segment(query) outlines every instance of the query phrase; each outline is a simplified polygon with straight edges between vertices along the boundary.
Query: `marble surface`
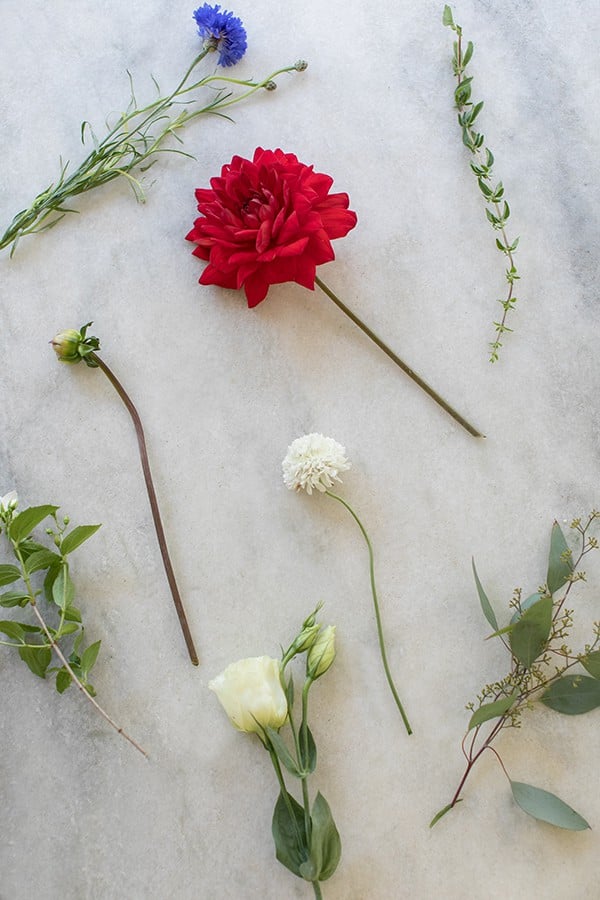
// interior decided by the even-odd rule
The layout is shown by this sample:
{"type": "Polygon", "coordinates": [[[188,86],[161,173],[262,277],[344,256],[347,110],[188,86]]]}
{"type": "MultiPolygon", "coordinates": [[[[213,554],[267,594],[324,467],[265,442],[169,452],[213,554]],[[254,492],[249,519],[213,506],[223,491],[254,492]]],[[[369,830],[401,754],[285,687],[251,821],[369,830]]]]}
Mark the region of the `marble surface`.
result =
{"type": "MultiPolygon", "coordinates": [[[[304,56],[310,68],[235,110],[235,124],[215,119],[190,126],[184,144],[197,161],[170,156],[152,169],[147,204],[137,206],[124,182],[74,201],[80,213],[0,258],[3,316],[0,493],[15,487],[26,504],[57,502],[76,522],[103,522],[103,529],[77,554],[75,570],[89,635],[104,642],[94,681],[102,702],[151,754],[148,763],[113,733],[75,691],[60,697],[7,651],[0,654],[1,900],[235,900],[303,898],[312,891],[275,862],[269,826],[276,790],[268,760],[257,741],[234,732],[206,683],[233,659],[278,651],[319,599],[338,630],[338,660],[313,692],[313,729],[321,752],[315,785],[328,797],[343,839],[344,859],[323,892],[328,900],[596,899],[600,798],[595,757],[600,713],[570,719],[539,709],[498,746],[513,778],[552,790],[585,815],[596,830],[574,835],[537,823],[517,810],[495,759],[483,760],[458,808],[430,832],[428,820],[450,798],[462,771],[460,743],[468,717],[463,705],[506,668],[503,648],[488,641],[469,566],[473,554],[503,622],[514,586],[533,591],[544,577],[550,527],[598,506],[598,208],[598,3],[463,1],[454,14],[474,44],[474,93],[486,103],[480,118],[521,237],[519,303],[500,363],[491,367],[485,353],[503,284],[502,267],[458,130],[452,101],[451,34],[441,24],[442,4],[307,0],[284,7],[273,0],[240,0],[235,9],[247,26],[249,50],[235,74],[261,75],[304,56]],[[201,268],[183,239],[195,216],[194,193],[236,153],[249,156],[256,146],[281,147],[334,177],[336,190],[347,191],[360,220],[320,274],[342,298],[487,435],[484,441],[469,437],[384,358],[325,297],[291,284],[272,288],[265,303],[250,312],[239,294],[197,284],[201,268]],[[294,496],[282,484],[279,464],[292,438],[315,429],[343,442],[354,467],[344,479],[343,494],[360,512],[373,538],[390,659],[416,733],[407,738],[382,680],[363,543],[348,515],[325,497],[294,496]],[[129,420],[100,372],[58,365],[47,343],[56,331],[90,321],[144,417],[157,488],[178,577],[202,659],[198,670],[189,666],[161,567],[129,420]]],[[[80,160],[79,126],[126,103],[128,67],[141,95],[151,96],[150,72],[165,86],[173,84],[197,49],[190,6],[178,0],[39,2],[3,0],[0,39],[3,74],[1,205],[4,224],[56,175],[59,157],[80,160]]],[[[599,560],[589,559],[587,582],[574,603],[581,636],[598,616],[599,560]]]]}

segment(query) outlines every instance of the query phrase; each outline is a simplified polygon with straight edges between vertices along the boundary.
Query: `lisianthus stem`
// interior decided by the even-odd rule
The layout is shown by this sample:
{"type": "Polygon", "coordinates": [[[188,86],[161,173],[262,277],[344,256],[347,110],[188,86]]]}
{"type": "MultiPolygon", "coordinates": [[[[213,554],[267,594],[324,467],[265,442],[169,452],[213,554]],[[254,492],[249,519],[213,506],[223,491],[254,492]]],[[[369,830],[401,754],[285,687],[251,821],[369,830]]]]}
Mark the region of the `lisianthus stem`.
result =
{"type": "Polygon", "coordinates": [[[323,895],[320,887],[320,883],[317,881],[313,881],[312,883],[316,900],[322,900],[323,895]]]}
{"type": "Polygon", "coordinates": [[[348,503],[341,497],[326,489],[327,495],[341,503],[350,513],[356,522],[366,542],[369,554],[370,579],[378,636],[381,657],[388,684],[408,734],[412,734],[412,730],[395,686],[388,663],[378,599],[374,571],[374,556],[371,541],[359,517],[348,503]]]}
{"type": "Polygon", "coordinates": [[[457,422],[474,437],[485,437],[473,426],[451,406],[429,385],[388,347],[376,334],[343,303],[319,277],[315,277],[315,282],[320,288],[351,320],[409,377],[457,422]]]}
{"type": "Polygon", "coordinates": [[[129,412],[135,428],[142,467],[156,533],[166,575],[188,651],[192,664],[197,666],[199,662],[173,569],[169,553],[157,499],[152,478],[142,422],[135,406],[118,379],[104,361],[95,352],[88,355],[105,374],[129,412]]]}

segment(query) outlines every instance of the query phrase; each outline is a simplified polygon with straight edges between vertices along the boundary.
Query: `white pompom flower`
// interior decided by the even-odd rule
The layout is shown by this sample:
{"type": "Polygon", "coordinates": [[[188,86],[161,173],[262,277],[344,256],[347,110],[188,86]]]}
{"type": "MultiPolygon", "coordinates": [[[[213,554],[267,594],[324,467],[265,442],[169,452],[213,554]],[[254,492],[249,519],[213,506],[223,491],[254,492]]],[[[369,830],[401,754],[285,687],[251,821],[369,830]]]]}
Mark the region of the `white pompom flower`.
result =
{"type": "Polygon", "coordinates": [[[323,492],[334,486],[335,481],[342,482],[339,473],[348,470],[351,466],[345,455],[345,448],[335,440],[318,433],[312,433],[298,438],[289,446],[282,464],[284,482],[288,489],[297,491],[304,490],[311,496],[313,489],[323,492]]]}

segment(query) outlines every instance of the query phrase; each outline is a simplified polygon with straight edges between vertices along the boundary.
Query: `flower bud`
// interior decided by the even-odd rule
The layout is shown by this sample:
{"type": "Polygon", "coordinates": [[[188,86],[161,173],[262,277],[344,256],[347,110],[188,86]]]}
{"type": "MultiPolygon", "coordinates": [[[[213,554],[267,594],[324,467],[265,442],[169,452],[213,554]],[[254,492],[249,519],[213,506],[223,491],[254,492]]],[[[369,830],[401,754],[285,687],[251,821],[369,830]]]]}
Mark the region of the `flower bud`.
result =
{"type": "Polygon", "coordinates": [[[329,668],[332,664],[335,658],[335,626],[328,626],[323,629],[315,640],[310,648],[307,659],[307,673],[308,677],[314,680],[323,675],[329,668]]]}
{"type": "Polygon", "coordinates": [[[288,713],[287,701],[281,684],[279,661],[263,655],[262,657],[243,659],[231,664],[207,686],[215,692],[234,727],[243,732],[250,733],[260,733],[262,729],[268,727],[278,729],[285,723],[288,713]]]}
{"type": "Polygon", "coordinates": [[[82,339],[81,332],[71,329],[58,333],[52,340],[51,344],[60,362],[75,363],[80,361],[81,357],[78,351],[79,345],[82,339]]]}
{"type": "Polygon", "coordinates": [[[317,624],[313,624],[308,626],[304,625],[303,629],[294,641],[290,649],[293,650],[294,655],[302,653],[310,649],[321,629],[321,625],[317,624]]]}
{"type": "Polygon", "coordinates": [[[0,513],[6,513],[15,509],[18,503],[18,496],[16,491],[12,490],[3,496],[0,497],[0,513]]]}
{"type": "Polygon", "coordinates": [[[299,72],[303,71],[307,69],[308,65],[307,61],[300,59],[294,64],[294,68],[299,72]]]}

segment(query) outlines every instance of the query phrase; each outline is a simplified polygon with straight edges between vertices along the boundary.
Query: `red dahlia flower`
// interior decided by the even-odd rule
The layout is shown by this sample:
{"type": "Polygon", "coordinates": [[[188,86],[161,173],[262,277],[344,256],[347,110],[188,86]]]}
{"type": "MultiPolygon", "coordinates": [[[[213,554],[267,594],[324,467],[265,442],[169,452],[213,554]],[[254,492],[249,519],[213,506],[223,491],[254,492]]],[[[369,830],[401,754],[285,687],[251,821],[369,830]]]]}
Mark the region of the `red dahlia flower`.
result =
{"type": "Polygon", "coordinates": [[[211,189],[198,189],[195,193],[200,214],[186,238],[197,245],[193,255],[209,262],[199,280],[201,284],[213,284],[232,289],[244,288],[249,307],[254,307],[266,297],[270,285],[292,281],[314,290],[317,266],[336,258],[330,241],[345,236],[357,223],[357,215],[348,209],[349,197],[346,193],[329,194],[333,179],[298,161],[296,155],[257,148],[252,161],[236,156],[222,168],[221,176],[211,179],[211,189]]]}

